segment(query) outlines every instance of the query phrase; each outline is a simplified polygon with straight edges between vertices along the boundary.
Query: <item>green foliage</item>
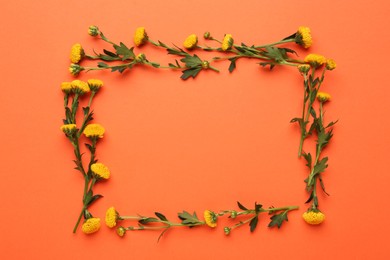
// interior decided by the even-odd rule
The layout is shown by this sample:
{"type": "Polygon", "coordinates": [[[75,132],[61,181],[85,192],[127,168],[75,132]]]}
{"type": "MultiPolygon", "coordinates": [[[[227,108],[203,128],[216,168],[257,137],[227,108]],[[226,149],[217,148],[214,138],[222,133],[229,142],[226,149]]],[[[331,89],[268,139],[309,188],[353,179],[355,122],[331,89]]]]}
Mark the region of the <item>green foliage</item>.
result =
{"type": "Polygon", "coordinates": [[[121,41],[119,46],[115,44],[112,46],[115,48],[117,56],[122,56],[122,61],[129,59],[134,59],[135,56],[133,50],[135,48],[129,48],[123,43],[121,41]]]}
{"type": "Polygon", "coordinates": [[[287,216],[288,210],[286,210],[278,214],[271,216],[271,221],[268,226],[269,227],[277,226],[279,228],[281,227],[284,221],[288,222],[288,218],[287,216]]]}
{"type": "Polygon", "coordinates": [[[201,223],[201,222],[198,218],[195,211],[192,215],[186,211],[181,212],[183,213],[178,213],[178,217],[183,221],[181,223],[185,225],[192,225],[201,223]]]}

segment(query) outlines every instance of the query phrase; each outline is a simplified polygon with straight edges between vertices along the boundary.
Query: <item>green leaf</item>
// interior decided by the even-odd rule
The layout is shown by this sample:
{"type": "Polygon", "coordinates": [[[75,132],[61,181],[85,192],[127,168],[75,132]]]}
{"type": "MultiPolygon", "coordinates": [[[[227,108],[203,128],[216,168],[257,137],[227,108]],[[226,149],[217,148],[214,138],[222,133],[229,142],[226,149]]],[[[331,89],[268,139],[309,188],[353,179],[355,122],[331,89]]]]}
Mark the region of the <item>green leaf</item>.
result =
{"type": "Polygon", "coordinates": [[[181,212],[183,213],[178,213],[178,217],[182,220],[182,224],[188,225],[199,224],[200,222],[200,221],[197,216],[195,211],[191,216],[191,214],[185,211],[181,212]]]}
{"type": "Polygon", "coordinates": [[[306,166],[310,169],[311,169],[312,165],[312,157],[310,153],[307,153],[303,152],[302,155],[307,162],[306,166]]]}
{"type": "Polygon", "coordinates": [[[250,222],[249,224],[250,228],[250,232],[252,232],[256,229],[258,222],[258,216],[255,216],[250,222]]]}
{"type": "Polygon", "coordinates": [[[123,70],[124,72],[127,68],[131,68],[133,66],[128,65],[130,66],[117,66],[111,67],[111,72],[113,72],[117,71],[121,73],[123,73],[123,70]]]}
{"type": "Polygon", "coordinates": [[[296,35],[296,33],[293,34],[281,40],[295,39],[296,35]]]}
{"type": "Polygon", "coordinates": [[[189,55],[181,59],[180,61],[186,64],[186,67],[191,68],[198,67],[196,66],[201,66],[202,62],[202,60],[195,54],[192,56],[189,55]]]}
{"type": "Polygon", "coordinates": [[[103,62],[98,62],[98,67],[101,68],[107,68],[108,66],[109,65],[103,62]]]}
{"type": "Polygon", "coordinates": [[[255,212],[257,215],[260,211],[262,207],[262,205],[261,204],[257,204],[257,202],[255,202],[255,212]]]}
{"type": "Polygon", "coordinates": [[[155,214],[160,220],[164,221],[168,221],[168,219],[162,214],[158,212],[155,212],[155,214]]]}
{"type": "Polygon", "coordinates": [[[237,203],[238,207],[242,210],[249,210],[247,208],[243,206],[240,202],[237,201],[237,203]]]}
{"type": "Polygon", "coordinates": [[[283,212],[272,216],[270,219],[271,219],[271,221],[268,226],[269,227],[277,226],[279,229],[282,225],[284,220],[285,221],[288,221],[288,217],[287,216],[288,210],[287,210],[283,212]]]}
{"type": "Polygon", "coordinates": [[[330,196],[329,193],[326,192],[324,184],[320,173],[319,177],[320,185],[323,191],[326,195],[330,196]]]}
{"type": "Polygon", "coordinates": [[[110,51],[104,49],[103,52],[107,55],[111,57],[118,57],[116,54],[110,51]]]}
{"type": "Polygon", "coordinates": [[[157,242],[159,242],[159,241],[165,233],[166,231],[167,233],[168,229],[166,229],[162,231],[159,236],[157,242]]]}
{"type": "Polygon", "coordinates": [[[93,203],[99,199],[103,197],[102,195],[98,194],[93,196],[90,198],[90,200],[87,205],[89,206],[93,204],[91,203],[93,203]]]}
{"type": "Polygon", "coordinates": [[[190,77],[195,78],[202,69],[201,67],[196,67],[198,68],[193,68],[187,69],[182,71],[183,75],[182,73],[181,79],[185,80],[189,78],[190,77]]]}
{"type": "Polygon", "coordinates": [[[228,60],[232,61],[231,62],[228,70],[229,70],[230,73],[233,72],[236,67],[236,60],[238,59],[234,58],[232,58],[228,60]]]}
{"type": "Polygon", "coordinates": [[[133,59],[135,56],[133,51],[133,47],[129,49],[124,43],[120,42],[120,46],[116,45],[114,45],[115,50],[117,55],[122,56],[122,59],[123,61],[130,58],[133,59]]]}
{"type": "Polygon", "coordinates": [[[324,128],[328,128],[333,126],[334,125],[339,121],[337,119],[335,122],[331,122],[324,128]]]}
{"type": "Polygon", "coordinates": [[[139,223],[144,225],[145,224],[156,222],[159,222],[159,219],[152,217],[147,217],[143,218],[138,221],[139,223]]]}

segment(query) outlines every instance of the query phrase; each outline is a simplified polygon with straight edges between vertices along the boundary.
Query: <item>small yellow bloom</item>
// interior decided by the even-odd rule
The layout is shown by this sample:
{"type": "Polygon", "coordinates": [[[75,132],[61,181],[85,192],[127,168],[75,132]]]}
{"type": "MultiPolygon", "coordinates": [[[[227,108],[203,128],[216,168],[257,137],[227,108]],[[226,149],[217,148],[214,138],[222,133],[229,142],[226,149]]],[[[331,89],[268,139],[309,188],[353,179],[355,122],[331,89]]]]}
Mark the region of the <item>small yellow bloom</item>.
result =
{"type": "Polygon", "coordinates": [[[310,69],[310,65],[306,64],[302,64],[304,65],[298,65],[298,68],[299,72],[303,73],[304,74],[308,73],[310,69]]]}
{"type": "Polygon", "coordinates": [[[61,89],[64,93],[68,94],[72,91],[72,87],[71,82],[62,82],[61,85],[61,89]]]}
{"type": "Polygon", "coordinates": [[[70,56],[70,60],[71,62],[76,64],[80,62],[84,57],[85,54],[83,49],[81,45],[82,44],[77,43],[72,46],[70,56]]]}
{"type": "Polygon", "coordinates": [[[77,130],[76,124],[65,124],[60,127],[60,128],[65,134],[70,136],[74,134],[77,130]]]}
{"type": "Polygon", "coordinates": [[[83,132],[86,137],[93,138],[103,138],[103,137],[105,131],[104,127],[103,127],[99,124],[88,124],[85,128],[83,132]]]}
{"type": "Polygon", "coordinates": [[[110,207],[106,212],[106,216],[105,219],[106,225],[110,228],[111,228],[115,227],[117,223],[116,222],[118,218],[118,214],[114,207],[110,207]]]}
{"type": "Polygon", "coordinates": [[[138,29],[137,27],[134,37],[134,42],[136,46],[140,46],[144,44],[148,38],[147,34],[144,27],[139,27],[138,29]]]}
{"type": "Polygon", "coordinates": [[[121,237],[123,237],[126,233],[126,229],[125,228],[121,226],[122,227],[118,227],[117,230],[117,234],[121,237]]]}
{"type": "Polygon", "coordinates": [[[72,63],[69,67],[69,73],[70,71],[71,75],[76,76],[82,71],[84,70],[84,67],[81,66],[77,64],[72,63]]]}
{"type": "Polygon", "coordinates": [[[210,32],[206,31],[208,32],[205,32],[203,36],[205,40],[206,39],[210,39],[211,37],[211,36],[210,32]]]}
{"type": "Polygon", "coordinates": [[[103,82],[101,80],[95,79],[89,79],[87,82],[89,87],[92,92],[96,92],[103,86],[103,82]]]}
{"type": "Polygon", "coordinates": [[[193,34],[191,34],[191,35],[187,37],[183,44],[184,48],[188,49],[192,49],[195,48],[198,42],[198,38],[197,35],[193,34]]]}
{"type": "Polygon", "coordinates": [[[100,223],[100,218],[89,218],[83,223],[82,228],[82,232],[86,234],[91,234],[97,232],[100,228],[101,224],[100,223]]]}
{"type": "Polygon", "coordinates": [[[98,27],[94,25],[90,26],[89,25],[88,32],[89,35],[94,37],[98,35],[100,32],[98,27]]]}
{"type": "Polygon", "coordinates": [[[310,210],[308,211],[304,212],[302,216],[305,221],[306,222],[311,225],[317,225],[321,223],[325,220],[325,216],[321,211],[317,211],[310,210]]]}
{"type": "Polygon", "coordinates": [[[327,59],[326,62],[326,68],[327,70],[331,70],[335,69],[337,65],[336,66],[336,62],[332,59],[327,59]]]}
{"type": "Polygon", "coordinates": [[[143,63],[146,59],[146,55],[143,53],[139,53],[141,54],[138,54],[135,58],[136,61],[140,63],[143,63]]]}
{"type": "Polygon", "coordinates": [[[297,32],[296,35],[296,40],[295,38],[296,43],[304,47],[305,48],[309,48],[312,44],[313,43],[310,29],[307,27],[302,26],[300,27],[299,27],[297,32]]]}
{"type": "Polygon", "coordinates": [[[82,95],[91,91],[90,90],[88,83],[85,82],[80,80],[73,80],[71,83],[72,89],[74,92],[82,95]]]}
{"type": "Polygon", "coordinates": [[[327,93],[323,92],[319,92],[318,91],[317,96],[318,101],[322,102],[326,102],[330,100],[331,99],[331,95],[327,93]]]}
{"type": "Polygon", "coordinates": [[[223,51],[227,51],[227,50],[231,49],[231,46],[232,48],[234,42],[233,38],[231,34],[226,34],[224,38],[222,43],[222,47],[221,47],[223,51]]]}
{"type": "Polygon", "coordinates": [[[205,221],[208,226],[213,228],[217,226],[217,220],[218,216],[213,212],[209,210],[205,210],[204,213],[204,217],[205,221]]]}
{"type": "Polygon", "coordinates": [[[101,163],[95,163],[91,165],[91,171],[99,178],[105,179],[109,179],[110,175],[110,171],[109,171],[108,167],[101,163]]]}
{"type": "Polygon", "coordinates": [[[308,63],[315,68],[316,68],[322,65],[326,62],[326,58],[324,56],[316,54],[310,54],[305,57],[304,61],[308,63]]]}

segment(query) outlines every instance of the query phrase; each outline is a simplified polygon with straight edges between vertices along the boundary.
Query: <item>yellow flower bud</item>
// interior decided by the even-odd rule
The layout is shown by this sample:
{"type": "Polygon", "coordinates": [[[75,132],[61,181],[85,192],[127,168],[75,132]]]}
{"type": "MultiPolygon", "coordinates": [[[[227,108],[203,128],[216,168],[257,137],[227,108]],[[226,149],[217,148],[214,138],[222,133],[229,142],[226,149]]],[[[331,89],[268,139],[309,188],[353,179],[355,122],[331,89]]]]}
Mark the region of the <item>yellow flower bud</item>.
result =
{"type": "Polygon", "coordinates": [[[312,210],[310,209],[304,213],[303,214],[302,216],[305,222],[311,225],[317,225],[321,223],[325,220],[325,216],[321,211],[317,210],[312,210]]]}
{"type": "Polygon", "coordinates": [[[140,46],[144,44],[147,41],[148,37],[144,27],[140,27],[136,29],[134,37],[134,42],[136,46],[140,46]]]}
{"type": "Polygon", "coordinates": [[[326,68],[327,70],[331,70],[335,69],[337,65],[336,64],[334,60],[332,59],[327,59],[326,62],[326,68]]]}
{"type": "Polygon", "coordinates": [[[95,163],[91,165],[91,171],[94,173],[97,178],[102,179],[109,179],[110,175],[110,171],[109,171],[108,167],[101,163],[95,163]]]}
{"type": "Polygon", "coordinates": [[[318,91],[317,96],[318,101],[324,103],[330,100],[331,99],[331,95],[327,93],[323,92],[319,92],[318,91]]]}
{"type": "Polygon", "coordinates": [[[305,48],[309,48],[312,44],[312,38],[310,30],[308,27],[300,26],[302,27],[299,27],[297,32],[296,35],[295,42],[305,48]]]}
{"type": "Polygon", "coordinates": [[[83,223],[82,228],[82,232],[86,234],[91,234],[97,232],[100,228],[101,224],[100,223],[100,218],[89,218],[83,223]]]}
{"type": "Polygon", "coordinates": [[[71,62],[76,64],[78,63],[84,58],[85,54],[83,49],[81,45],[82,44],[77,43],[72,46],[70,56],[70,60],[71,62]]]}
{"type": "Polygon", "coordinates": [[[105,131],[104,127],[99,124],[88,124],[85,128],[83,132],[86,137],[91,138],[103,138],[104,133],[105,131]]]}
{"type": "Polygon", "coordinates": [[[223,51],[227,51],[227,50],[231,49],[231,46],[232,48],[234,42],[233,38],[231,34],[226,34],[224,38],[222,43],[222,47],[221,47],[223,51]]]}
{"type": "Polygon", "coordinates": [[[204,216],[205,222],[208,226],[213,228],[217,226],[217,219],[218,217],[213,211],[207,210],[204,211],[204,216]]]}
{"type": "Polygon", "coordinates": [[[94,37],[98,35],[100,32],[98,27],[94,25],[93,25],[89,27],[88,32],[89,35],[94,37]]]}
{"type": "Polygon", "coordinates": [[[198,38],[197,35],[193,34],[191,34],[191,35],[187,37],[183,44],[184,48],[188,49],[192,49],[195,48],[198,42],[198,38]]]}

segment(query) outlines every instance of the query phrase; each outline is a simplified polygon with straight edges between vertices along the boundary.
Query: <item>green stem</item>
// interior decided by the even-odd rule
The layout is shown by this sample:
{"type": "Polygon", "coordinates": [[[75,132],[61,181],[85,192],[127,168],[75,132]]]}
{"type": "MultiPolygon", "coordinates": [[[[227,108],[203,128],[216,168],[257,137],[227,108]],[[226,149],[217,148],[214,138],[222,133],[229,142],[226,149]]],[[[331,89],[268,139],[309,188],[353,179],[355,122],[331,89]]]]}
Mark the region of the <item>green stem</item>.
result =
{"type": "Polygon", "coordinates": [[[87,209],[84,207],[83,207],[81,212],[74,227],[73,232],[74,233],[76,233],[77,229],[83,215],[84,215],[84,211],[87,209]]]}
{"type": "Polygon", "coordinates": [[[262,48],[269,47],[277,45],[286,43],[291,42],[295,42],[295,39],[285,39],[287,40],[283,40],[279,41],[269,44],[254,46],[254,48],[262,48]]]}

